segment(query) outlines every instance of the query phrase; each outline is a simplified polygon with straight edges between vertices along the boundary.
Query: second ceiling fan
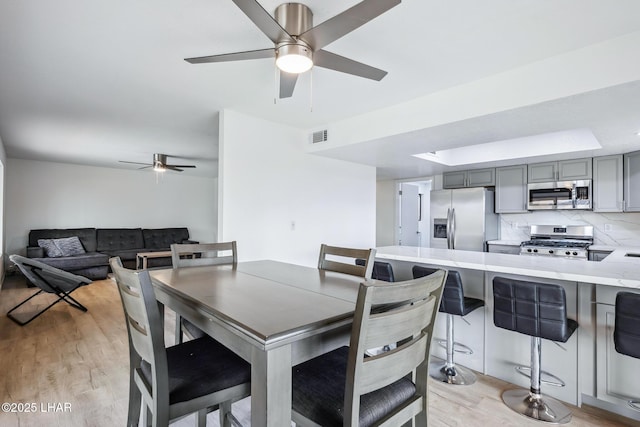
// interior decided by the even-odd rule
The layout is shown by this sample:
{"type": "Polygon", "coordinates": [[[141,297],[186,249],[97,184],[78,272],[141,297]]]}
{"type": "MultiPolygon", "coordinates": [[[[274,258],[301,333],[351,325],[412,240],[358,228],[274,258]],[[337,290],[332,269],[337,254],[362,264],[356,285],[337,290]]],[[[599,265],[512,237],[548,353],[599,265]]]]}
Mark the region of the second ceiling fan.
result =
{"type": "Polygon", "coordinates": [[[280,83],[279,98],[287,98],[292,96],[298,75],[316,66],[379,81],[385,76],[387,72],[327,51],[322,48],[347,34],[399,4],[402,0],[365,0],[328,20],[314,27],[312,21],[313,14],[307,6],[297,3],[283,3],[275,9],[275,19],[255,0],[232,0],[275,45],[271,48],[191,58],[184,59],[188,62],[194,64],[268,58],[276,57],[276,64],[280,71],[280,83]]]}

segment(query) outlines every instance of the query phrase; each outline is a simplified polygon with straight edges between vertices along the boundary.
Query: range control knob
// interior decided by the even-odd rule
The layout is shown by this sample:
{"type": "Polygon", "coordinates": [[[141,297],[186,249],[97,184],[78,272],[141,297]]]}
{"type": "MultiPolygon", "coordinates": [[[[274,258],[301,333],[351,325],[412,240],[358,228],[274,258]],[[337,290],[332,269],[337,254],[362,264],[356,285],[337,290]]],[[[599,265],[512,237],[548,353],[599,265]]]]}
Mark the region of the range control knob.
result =
{"type": "Polygon", "coordinates": [[[549,254],[553,254],[554,252],[554,250],[549,250],[548,252],[549,254]]]}
{"type": "Polygon", "coordinates": [[[537,249],[533,249],[533,252],[536,253],[539,251],[537,249]]]}
{"type": "Polygon", "coordinates": [[[571,255],[571,252],[570,251],[566,251],[565,254],[566,255],[571,255]]]}
{"type": "Polygon", "coordinates": [[[575,256],[578,255],[578,252],[574,251],[572,254],[575,256]]]}
{"type": "Polygon", "coordinates": [[[529,248],[528,247],[527,252],[531,253],[532,251],[533,250],[529,248]]]}

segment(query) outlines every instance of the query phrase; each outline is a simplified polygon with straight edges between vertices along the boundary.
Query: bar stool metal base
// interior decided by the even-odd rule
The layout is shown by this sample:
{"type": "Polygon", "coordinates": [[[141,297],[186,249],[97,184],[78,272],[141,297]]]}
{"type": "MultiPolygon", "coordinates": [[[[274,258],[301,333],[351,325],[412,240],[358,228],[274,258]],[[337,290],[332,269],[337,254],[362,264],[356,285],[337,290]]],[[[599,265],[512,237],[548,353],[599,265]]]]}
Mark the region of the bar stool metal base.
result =
{"type": "Polygon", "coordinates": [[[447,368],[447,363],[437,362],[431,362],[429,369],[429,375],[436,380],[453,385],[470,385],[476,383],[476,375],[469,369],[463,366],[455,365],[447,368]]]}
{"type": "Polygon", "coordinates": [[[552,424],[567,424],[571,419],[572,413],[567,407],[557,400],[553,398],[534,393],[525,389],[514,389],[503,392],[502,397],[503,401],[509,408],[526,417],[552,424]]]}

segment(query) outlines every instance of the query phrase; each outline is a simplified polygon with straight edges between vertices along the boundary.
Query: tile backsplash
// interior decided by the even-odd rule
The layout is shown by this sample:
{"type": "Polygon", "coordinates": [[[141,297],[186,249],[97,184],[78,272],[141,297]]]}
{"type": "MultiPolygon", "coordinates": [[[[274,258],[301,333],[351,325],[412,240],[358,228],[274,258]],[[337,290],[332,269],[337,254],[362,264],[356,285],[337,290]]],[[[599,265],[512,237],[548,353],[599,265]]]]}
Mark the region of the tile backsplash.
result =
{"type": "Polygon", "coordinates": [[[525,241],[529,239],[529,226],[541,224],[566,225],[592,225],[594,229],[594,244],[616,246],[640,246],[640,213],[596,213],[589,211],[580,211],[569,210],[565,211],[539,211],[521,214],[501,214],[501,240],[525,241]]]}

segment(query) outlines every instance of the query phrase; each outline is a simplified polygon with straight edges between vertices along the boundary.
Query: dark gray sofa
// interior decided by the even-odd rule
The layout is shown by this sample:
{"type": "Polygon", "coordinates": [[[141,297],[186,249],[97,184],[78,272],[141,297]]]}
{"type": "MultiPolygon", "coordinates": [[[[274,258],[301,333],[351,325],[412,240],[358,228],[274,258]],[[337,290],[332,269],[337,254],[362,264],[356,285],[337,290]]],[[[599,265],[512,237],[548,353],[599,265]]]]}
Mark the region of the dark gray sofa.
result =
{"type": "MultiPolygon", "coordinates": [[[[143,252],[169,251],[172,243],[198,243],[189,239],[189,233],[186,227],[177,228],[148,229],[136,228],[111,228],[43,229],[31,230],[29,234],[27,253],[27,258],[33,258],[52,266],[94,280],[98,280],[106,278],[109,271],[109,257],[119,256],[126,268],[136,269],[136,253],[143,252]],[[55,239],[73,236],[78,236],[86,253],[78,255],[58,257],[47,257],[45,252],[38,244],[38,239],[55,239]]],[[[148,268],[171,266],[171,257],[151,258],[148,262],[148,268]]]]}

